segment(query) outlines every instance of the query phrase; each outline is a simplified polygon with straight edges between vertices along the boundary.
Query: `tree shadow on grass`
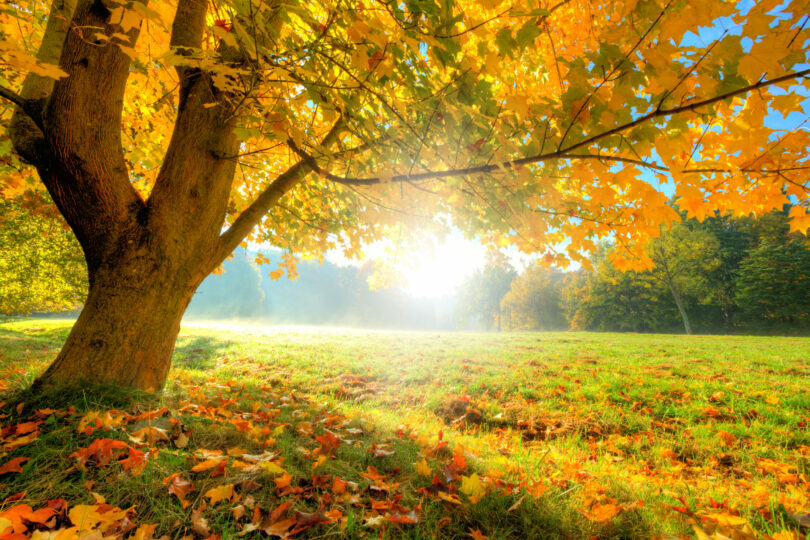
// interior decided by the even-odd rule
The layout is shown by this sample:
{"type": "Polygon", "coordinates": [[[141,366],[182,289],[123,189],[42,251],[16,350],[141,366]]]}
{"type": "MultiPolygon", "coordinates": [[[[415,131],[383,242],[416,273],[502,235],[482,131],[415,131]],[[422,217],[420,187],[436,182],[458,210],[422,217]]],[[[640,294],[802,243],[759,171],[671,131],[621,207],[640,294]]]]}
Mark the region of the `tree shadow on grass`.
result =
{"type": "Polygon", "coordinates": [[[172,360],[172,367],[178,367],[186,369],[203,370],[208,370],[214,368],[221,353],[233,346],[230,341],[206,336],[196,335],[181,335],[176,343],[172,360]]]}

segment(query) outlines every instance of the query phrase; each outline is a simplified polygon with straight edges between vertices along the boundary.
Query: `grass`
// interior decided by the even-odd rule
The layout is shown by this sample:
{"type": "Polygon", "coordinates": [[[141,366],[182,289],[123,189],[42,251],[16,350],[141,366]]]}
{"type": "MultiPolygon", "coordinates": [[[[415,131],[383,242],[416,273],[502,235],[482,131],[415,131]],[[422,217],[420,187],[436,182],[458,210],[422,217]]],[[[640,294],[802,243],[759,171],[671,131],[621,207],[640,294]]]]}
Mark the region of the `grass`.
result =
{"type": "Polygon", "coordinates": [[[95,493],[121,509],[136,505],[137,523],[157,524],[157,532],[178,538],[191,533],[191,511],[205,506],[205,491],[227,482],[237,485],[235,500],[202,509],[212,532],[234,538],[249,518],[236,519],[229,508],[254,500],[265,512],[290,499],[298,511],[336,510],[334,522],[305,529],[299,536],[462,538],[477,530],[491,538],[611,538],[690,537],[696,529],[742,538],[806,538],[794,516],[810,513],[810,338],[562,333],[429,333],[185,325],[178,341],[167,390],[157,396],[126,394],[111,389],[73,390],[38,397],[22,391],[55,355],[71,324],[63,321],[10,319],[0,323],[0,375],[8,389],[4,427],[28,420],[40,408],[62,411],[42,418],[38,438],[0,458],[31,457],[21,472],[0,477],[0,499],[25,491],[20,501],[1,503],[0,512],[23,501],[35,508],[52,498],[65,498],[72,504],[92,504],[95,493]],[[115,463],[81,469],[69,455],[101,436],[128,441],[137,423],[79,434],[77,424],[89,411],[122,410],[131,414],[162,407],[190,436],[187,448],[161,442],[140,447],[151,452],[142,472],[134,474],[115,463]],[[291,478],[290,489],[277,486],[278,475],[239,468],[239,452],[232,452],[224,477],[190,472],[202,449],[228,451],[236,447],[249,456],[269,450],[291,478]],[[195,483],[186,509],[161,481],[175,472],[195,483]],[[327,428],[342,439],[340,446],[317,465],[319,440],[327,428]],[[325,484],[335,477],[358,484],[355,500],[333,493],[325,484]],[[417,474],[414,464],[424,459],[454,502],[436,496],[431,477],[417,474]],[[419,512],[417,524],[398,524],[375,518],[393,515],[398,507],[419,512]],[[486,493],[477,501],[461,488],[476,473],[486,493]],[[467,467],[451,480],[445,475],[455,456],[463,456],[467,467]],[[249,493],[242,482],[249,478],[262,485],[249,493]],[[386,480],[369,479],[369,467],[375,467],[386,480]],[[383,494],[376,486],[398,484],[383,494]],[[440,439],[449,445],[436,451],[440,439]]]}

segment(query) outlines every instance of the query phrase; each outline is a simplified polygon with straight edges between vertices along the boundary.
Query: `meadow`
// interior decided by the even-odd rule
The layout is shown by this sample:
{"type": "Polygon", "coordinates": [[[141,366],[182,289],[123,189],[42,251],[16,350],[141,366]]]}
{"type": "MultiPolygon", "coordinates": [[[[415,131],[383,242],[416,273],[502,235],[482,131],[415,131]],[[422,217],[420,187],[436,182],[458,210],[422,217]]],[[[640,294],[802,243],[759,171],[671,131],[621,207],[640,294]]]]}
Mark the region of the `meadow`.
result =
{"type": "Polygon", "coordinates": [[[159,395],[135,394],[90,386],[39,395],[24,390],[55,356],[71,322],[42,319],[0,320],[0,385],[3,391],[0,475],[0,534],[42,535],[62,528],[79,537],[95,529],[110,537],[147,538],[373,537],[390,538],[662,538],[805,539],[810,531],[810,338],[653,335],[600,333],[431,333],[209,325],[183,326],[167,388],[159,395]]]}

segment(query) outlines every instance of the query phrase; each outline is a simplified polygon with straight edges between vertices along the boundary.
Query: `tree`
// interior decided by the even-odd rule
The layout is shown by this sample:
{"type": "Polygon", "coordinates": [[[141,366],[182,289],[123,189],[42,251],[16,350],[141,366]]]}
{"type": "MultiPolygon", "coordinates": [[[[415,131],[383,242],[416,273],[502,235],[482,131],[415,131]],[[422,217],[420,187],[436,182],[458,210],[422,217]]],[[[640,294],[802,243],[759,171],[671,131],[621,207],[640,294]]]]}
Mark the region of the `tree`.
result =
{"type": "Polygon", "coordinates": [[[460,289],[457,303],[455,307],[455,317],[462,324],[471,319],[477,320],[488,330],[495,327],[499,332],[502,328],[502,316],[504,311],[502,301],[505,295],[509,292],[511,284],[517,275],[513,268],[506,262],[495,262],[491,261],[464,281],[460,289]]]}
{"type": "Polygon", "coordinates": [[[682,320],[686,334],[693,334],[683,297],[686,292],[694,294],[703,288],[707,280],[707,275],[720,265],[720,260],[713,256],[719,247],[717,240],[705,230],[691,227],[687,224],[676,224],[671,229],[652,241],[649,250],[650,256],[655,264],[651,272],[652,276],[667,287],[672,296],[682,320]]]}
{"type": "MultiPolygon", "coordinates": [[[[0,15],[0,95],[10,107],[1,114],[10,140],[1,141],[4,197],[17,197],[32,166],[80,243],[88,266],[89,293],[81,314],[53,365],[39,378],[39,385],[92,380],[142,388],[162,387],[182,314],[200,282],[246,239],[269,242],[295,254],[316,254],[336,247],[356,256],[364,242],[430,227],[446,232],[449,220],[494,247],[510,244],[563,266],[572,260],[585,263],[595,242],[610,237],[623,247],[620,268],[647,268],[652,264],[643,249],[660,224],[679,219],[643,170],[672,185],[688,214],[703,217],[715,209],[763,213],[794,198],[807,199],[806,156],[808,133],[798,123],[776,129],[765,121],[771,111],[800,111],[808,60],[806,2],[796,0],[780,7],[765,1],[744,12],[724,0],[608,1],[508,4],[500,0],[345,3],[339,0],[202,1],[54,0],[48,5],[11,3],[0,15]],[[721,32],[720,17],[733,17],[735,32],[721,32]]],[[[792,217],[793,230],[807,230],[810,218],[804,211],[792,217]]]]}
{"type": "MultiPolygon", "coordinates": [[[[737,271],[753,240],[751,229],[751,224],[742,219],[721,215],[717,215],[703,222],[702,227],[716,239],[715,249],[713,254],[719,262],[713,269],[709,270],[706,276],[706,285],[703,296],[707,302],[715,302],[721,307],[724,318],[725,327],[728,331],[733,328],[735,315],[738,308],[735,300],[736,290],[737,271]]],[[[767,219],[768,215],[759,219],[767,219]]]]}
{"type": "Polygon", "coordinates": [[[787,242],[764,241],[761,245],[751,251],[741,265],[738,278],[736,300],[747,317],[771,322],[785,322],[794,324],[810,322],[810,247],[804,239],[794,239],[787,242]]]}
{"type": "Polygon", "coordinates": [[[537,265],[528,268],[512,281],[510,289],[501,301],[502,309],[509,313],[511,327],[532,329],[549,330],[564,329],[567,325],[561,306],[561,292],[563,284],[563,273],[537,265]]]}
{"type": "Polygon", "coordinates": [[[595,254],[593,263],[594,269],[590,271],[581,271],[570,279],[563,294],[566,299],[572,328],[606,331],[621,331],[648,332],[671,328],[678,322],[668,300],[672,293],[657,279],[647,272],[619,271],[611,260],[616,247],[603,245],[595,254]]]}

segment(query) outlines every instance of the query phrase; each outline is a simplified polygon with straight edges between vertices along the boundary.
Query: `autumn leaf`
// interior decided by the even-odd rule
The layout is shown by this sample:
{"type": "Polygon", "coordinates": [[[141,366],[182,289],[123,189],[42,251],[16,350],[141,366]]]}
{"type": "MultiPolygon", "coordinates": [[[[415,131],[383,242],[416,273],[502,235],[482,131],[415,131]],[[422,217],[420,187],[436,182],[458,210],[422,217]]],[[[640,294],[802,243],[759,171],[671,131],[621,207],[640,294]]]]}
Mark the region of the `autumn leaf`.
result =
{"type": "Polygon", "coordinates": [[[423,458],[421,462],[414,463],[415,470],[418,474],[422,476],[431,477],[433,473],[431,468],[427,463],[426,459],[423,458]]]}
{"type": "Polygon", "coordinates": [[[277,536],[285,539],[289,534],[290,528],[297,524],[297,520],[294,518],[287,518],[271,523],[269,523],[261,528],[268,536],[277,536]]]}
{"type": "Polygon", "coordinates": [[[191,468],[191,471],[197,473],[207,471],[218,467],[224,458],[217,458],[209,459],[199,463],[191,468]]]}
{"type": "Polygon", "coordinates": [[[191,512],[191,518],[192,529],[196,534],[202,537],[206,538],[211,536],[211,532],[207,521],[204,517],[201,510],[198,509],[191,512]]]}
{"type": "Polygon", "coordinates": [[[340,447],[341,443],[340,439],[331,432],[327,431],[322,435],[314,437],[321,445],[316,451],[322,455],[329,456],[334,455],[336,449],[340,447]]]}
{"type": "Polygon", "coordinates": [[[736,440],[736,437],[732,434],[726,431],[721,430],[715,435],[727,446],[732,446],[736,440]]]}
{"type": "Polygon", "coordinates": [[[152,445],[161,441],[169,442],[169,437],[167,434],[166,430],[150,426],[146,426],[134,432],[130,435],[130,439],[139,444],[148,443],[152,445]]]}
{"type": "Polygon", "coordinates": [[[306,513],[295,511],[296,521],[296,525],[290,532],[291,536],[296,534],[310,527],[320,524],[326,523],[330,523],[334,520],[322,511],[318,511],[313,513],[306,513]]]}
{"type": "Polygon", "coordinates": [[[226,500],[230,501],[234,495],[234,484],[224,484],[210,489],[203,495],[209,499],[210,506],[215,506],[219,501],[226,500]]]}
{"type": "Polygon", "coordinates": [[[103,517],[99,511],[100,505],[77,505],[69,509],[68,516],[72,524],[80,530],[89,530],[95,527],[103,521],[103,517]]]}
{"type": "Polygon", "coordinates": [[[598,522],[606,522],[611,520],[620,514],[622,510],[622,507],[613,503],[602,503],[596,502],[583,512],[588,519],[598,522]]]}
{"type": "Polygon", "coordinates": [[[481,500],[486,493],[486,488],[476,472],[473,475],[461,477],[462,482],[459,491],[469,497],[471,502],[474,504],[481,500]]]}
{"type": "MultiPolygon", "coordinates": [[[[185,480],[178,475],[181,473],[176,473],[167,478],[167,481],[170,477],[168,490],[169,494],[176,496],[181,504],[182,508],[187,508],[191,503],[185,499],[185,496],[194,490],[193,484],[189,481],[185,480]]],[[[167,483],[165,479],[163,483],[167,483]]]]}
{"type": "Polygon", "coordinates": [[[469,529],[469,536],[474,540],[489,540],[489,537],[483,534],[480,530],[481,529],[471,529],[473,528],[469,529]]]}
{"type": "Polygon", "coordinates": [[[286,471],[273,461],[264,461],[259,465],[261,469],[271,474],[278,475],[282,475],[286,474],[286,471]]]}
{"type": "Polygon", "coordinates": [[[32,458],[22,457],[17,457],[1,465],[0,466],[0,475],[15,472],[23,472],[21,465],[23,463],[30,460],[32,458]]]}

